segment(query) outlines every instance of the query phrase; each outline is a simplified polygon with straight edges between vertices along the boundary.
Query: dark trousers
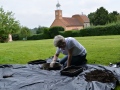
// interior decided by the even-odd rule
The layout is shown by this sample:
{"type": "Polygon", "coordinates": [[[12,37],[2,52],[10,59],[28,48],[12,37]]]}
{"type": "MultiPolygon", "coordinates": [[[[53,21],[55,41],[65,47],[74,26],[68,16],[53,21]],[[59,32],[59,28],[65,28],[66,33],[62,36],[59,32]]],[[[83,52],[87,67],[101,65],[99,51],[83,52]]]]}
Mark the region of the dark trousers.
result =
{"type": "MultiPolygon", "coordinates": [[[[86,55],[82,56],[80,55],[76,55],[78,56],[72,56],[71,63],[71,65],[80,66],[78,65],[83,65],[87,63],[86,55]]],[[[67,62],[68,56],[67,55],[59,61],[61,65],[62,63],[65,68],[67,66],[67,62]]]]}

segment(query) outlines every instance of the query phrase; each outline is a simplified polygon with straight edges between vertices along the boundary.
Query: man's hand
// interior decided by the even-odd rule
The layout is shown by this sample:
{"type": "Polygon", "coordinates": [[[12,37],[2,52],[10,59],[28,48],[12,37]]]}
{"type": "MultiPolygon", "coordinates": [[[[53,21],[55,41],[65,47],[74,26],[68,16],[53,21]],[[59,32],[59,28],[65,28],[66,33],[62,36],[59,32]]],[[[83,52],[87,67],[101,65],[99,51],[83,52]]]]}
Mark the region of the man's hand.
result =
{"type": "Polygon", "coordinates": [[[56,62],[56,60],[52,60],[51,64],[50,62],[50,67],[53,68],[56,62]]]}

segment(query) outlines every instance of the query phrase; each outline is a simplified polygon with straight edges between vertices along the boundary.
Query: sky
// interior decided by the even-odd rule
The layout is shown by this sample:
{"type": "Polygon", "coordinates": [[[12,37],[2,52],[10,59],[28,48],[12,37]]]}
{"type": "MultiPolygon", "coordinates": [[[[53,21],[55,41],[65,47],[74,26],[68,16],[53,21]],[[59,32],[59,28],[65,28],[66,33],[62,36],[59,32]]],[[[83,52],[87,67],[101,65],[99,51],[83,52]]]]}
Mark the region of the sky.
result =
{"type": "Polygon", "coordinates": [[[82,14],[82,13],[86,15],[91,14],[89,13],[94,12],[101,7],[104,7],[109,13],[114,11],[118,11],[116,12],[120,13],[120,0],[0,0],[0,7],[2,7],[3,8],[5,12],[9,11],[13,13],[14,15],[15,20],[17,20],[19,21],[21,26],[25,26],[31,29],[35,28],[36,27],[41,26],[50,27],[53,22],[55,18],[55,10],[57,10],[56,5],[59,1],[60,6],[61,5],[60,9],[62,10],[62,16],[65,17],[72,17],[72,15],[78,14],[82,14]]]}

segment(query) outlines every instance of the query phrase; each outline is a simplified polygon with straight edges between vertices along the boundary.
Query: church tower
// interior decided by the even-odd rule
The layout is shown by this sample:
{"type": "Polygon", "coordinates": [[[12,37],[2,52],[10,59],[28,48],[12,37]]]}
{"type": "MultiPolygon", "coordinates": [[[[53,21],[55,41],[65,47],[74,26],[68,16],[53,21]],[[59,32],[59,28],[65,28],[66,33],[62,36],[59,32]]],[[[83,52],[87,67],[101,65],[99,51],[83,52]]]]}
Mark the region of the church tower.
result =
{"type": "Polygon", "coordinates": [[[55,18],[58,19],[62,19],[62,10],[60,10],[60,6],[61,6],[59,3],[59,1],[56,5],[57,10],[55,10],[55,18]]]}

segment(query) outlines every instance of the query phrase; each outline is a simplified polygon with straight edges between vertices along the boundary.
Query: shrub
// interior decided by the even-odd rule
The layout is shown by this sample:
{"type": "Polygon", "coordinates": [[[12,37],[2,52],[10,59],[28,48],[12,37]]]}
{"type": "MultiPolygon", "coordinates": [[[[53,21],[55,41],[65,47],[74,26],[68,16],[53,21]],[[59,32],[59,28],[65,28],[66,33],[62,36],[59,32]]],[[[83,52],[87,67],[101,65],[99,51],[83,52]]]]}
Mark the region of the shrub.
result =
{"type": "Polygon", "coordinates": [[[8,42],[8,35],[4,34],[0,36],[0,42],[3,43],[8,42]]]}
{"type": "Polygon", "coordinates": [[[60,26],[54,26],[56,27],[52,27],[49,29],[50,35],[50,37],[53,38],[55,36],[61,34],[58,32],[63,31],[64,31],[64,28],[60,26]]]}
{"type": "Polygon", "coordinates": [[[112,24],[104,26],[101,26],[91,27],[80,30],[80,36],[94,36],[107,35],[120,35],[120,23],[116,23],[118,24],[112,24]]]}

